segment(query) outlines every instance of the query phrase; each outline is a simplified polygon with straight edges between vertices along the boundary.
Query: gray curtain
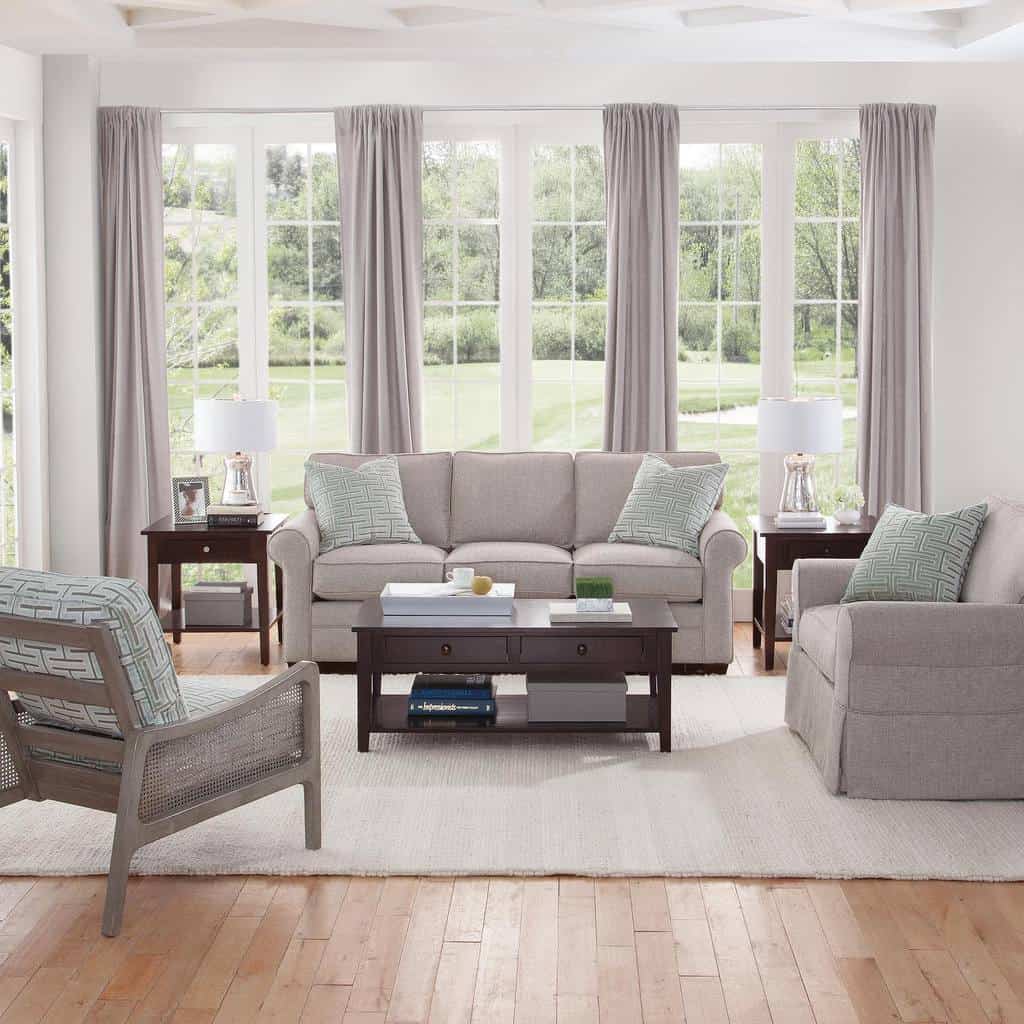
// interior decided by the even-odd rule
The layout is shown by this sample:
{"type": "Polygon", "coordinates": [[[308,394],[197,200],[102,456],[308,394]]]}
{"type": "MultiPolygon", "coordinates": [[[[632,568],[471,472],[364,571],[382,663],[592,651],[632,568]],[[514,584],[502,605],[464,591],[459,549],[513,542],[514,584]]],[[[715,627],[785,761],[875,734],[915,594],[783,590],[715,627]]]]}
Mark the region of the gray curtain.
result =
{"type": "Polygon", "coordinates": [[[873,104],[861,108],[860,127],[862,178],[860,246],[858,477],[867,500],[867,512],[877,516],[890,501],[919,511],[931,508],[932,375],[931,322],[934,177],[933,164],[935,107],[918,105],[873,104]]]}
{"type": "Polygon", "coordinates": [[[103,292],[103,362],[105,413],[105,573],[147,581],[145,544],[139,530],[171,511],[169,432],[164,322],[163,215],[160,111],[148,108],[114,107],[99,109],[100,157],[100,237],[103,292]]]}
{"type": "Polygon", "coordinates": [[[679,223],[679,112],[674,106],[621,104],[604,108],[604,145],[606,188],[608,263],[608,321],[607,325],[604,448],[611,451],[669,451],[677,446],[677,319],[679,223]]]}
{"type": "Polygon", "coordinates": [[[423,272],[422,263],[422,111],[415,108],[390,106],[342,107],[335,112],[342,228],[342,254],[346,308],[348,381],[352,451],[362,453],[414,452],[422,449],[423,272]]]}

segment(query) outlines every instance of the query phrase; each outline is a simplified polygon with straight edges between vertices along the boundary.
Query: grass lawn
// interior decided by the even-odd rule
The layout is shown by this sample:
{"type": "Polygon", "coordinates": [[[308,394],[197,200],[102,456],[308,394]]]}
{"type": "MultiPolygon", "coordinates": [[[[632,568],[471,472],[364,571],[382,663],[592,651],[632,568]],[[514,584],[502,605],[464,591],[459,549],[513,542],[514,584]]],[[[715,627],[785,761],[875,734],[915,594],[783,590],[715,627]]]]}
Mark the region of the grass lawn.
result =
{"type": "MultiPolygon", "coordinates": [[[[731,467],[727,482],[725,507],[746,534],[746,516],[758,508],[759,460],[754,422],[729,422],[728,410],[755,405],[760,393],[760,365],[705,362],[679,363],[680,422],[679,448],[717,450],[731,467]],[[718,422],[719,405],[726,421],[718,422]]],[[[345,411],[345,366],[319,367],[270,367],[270,396],[280,403],[278,448],[271,458],[273,485],[270,502],[275,510],[294,512],[302,508],[303,463],[310,452],[348,448],[348,430],[345,411]]],[[[498,363],[459,365],[453,379],[451,366],[425,367],[426,447],[433,449],[499,449],[500,400],[498,363]]],[[[601,448],[604,362],[535,361],[532,394],[534,447],[552,450],[601,448]]],[[[192,370],[169,373],[169,395],[174,449],[187,452],[192,445],[192,370]]],[[[839,482],[854,481],[855,421],[845,422],[846,455],[820,459],[819,488],[834,486],[839,465],[839,482]]],[[[798,365],[799,394],[835,393],[827,379],[835,370],[830,360],[798,365]]],[[[231,396],[237,387],[234,369],[203,368],[198,373],[200,397],[231,396]]],[[[206,458],[213,496],[219,495],[224,473],[219,458],[206,458]]],[[[174,457],[175,475],[194,473],[189,455],[174,457]]],[[[736,575],[736,587],[751,586],[751,557],[736,575]]],[[[844,405],[855,405],[855,383],[843,382],[844,405]]],[[[852,378],[852,363],[842,371],[852,378]]]]}

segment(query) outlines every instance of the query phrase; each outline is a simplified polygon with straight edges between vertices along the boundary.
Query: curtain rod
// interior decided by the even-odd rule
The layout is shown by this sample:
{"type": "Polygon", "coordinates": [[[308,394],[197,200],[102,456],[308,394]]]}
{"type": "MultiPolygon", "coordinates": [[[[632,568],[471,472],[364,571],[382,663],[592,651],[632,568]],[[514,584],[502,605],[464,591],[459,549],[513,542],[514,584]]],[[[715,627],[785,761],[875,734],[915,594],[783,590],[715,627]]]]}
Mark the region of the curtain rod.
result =
{"type": "MultiPolygon", "coordinates": [[[[837,105],[712,105],[678,105],[677,110],[692,112],[812,112],[829,111],[850,113],[859,111],[859,106],[837,105]]],[[[584,111],[601,112],[605,108],[600,105],[503,105],[439,106],[421,107],[425,113],[444,112],[580,112],[584,111]]],[[[257,114],[332,114],[334,108],[309,107],[275,108],[226,108],[161,108],[162,114],[227,114],[234,115],[257,114]]]]}

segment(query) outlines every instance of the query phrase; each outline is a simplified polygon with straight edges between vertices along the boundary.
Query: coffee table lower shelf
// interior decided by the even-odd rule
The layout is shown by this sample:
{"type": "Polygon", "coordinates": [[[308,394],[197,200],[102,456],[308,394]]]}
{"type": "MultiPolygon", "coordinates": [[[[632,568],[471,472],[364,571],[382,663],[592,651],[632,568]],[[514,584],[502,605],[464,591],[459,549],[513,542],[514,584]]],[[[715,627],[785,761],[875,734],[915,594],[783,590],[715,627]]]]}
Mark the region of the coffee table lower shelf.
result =
{"type": "Polygon", "coordinates": [[[627,696],[626,718],[625,722],[530,722],[528,718],[527,697],[520,694],[496,697],[497,715],[494,722],[484,723],[454,719],[437,720],[408,717],[408,695],[386,694],[374,698],[372,731],[384,733],[468,732],[547,733],[659,733],[657,697],[633,694],[627,696]]]}

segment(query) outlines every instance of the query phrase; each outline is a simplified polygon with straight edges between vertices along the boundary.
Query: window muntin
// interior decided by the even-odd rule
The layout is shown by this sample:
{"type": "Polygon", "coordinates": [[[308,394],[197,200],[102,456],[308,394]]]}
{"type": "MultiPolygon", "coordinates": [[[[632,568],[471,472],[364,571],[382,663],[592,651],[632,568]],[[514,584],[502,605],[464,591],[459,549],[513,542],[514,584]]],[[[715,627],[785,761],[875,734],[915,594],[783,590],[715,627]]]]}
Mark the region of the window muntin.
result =
{"type": "Polygon", "coordinates": [[[500,181],[502,146],[498,141],[440,140],[424,142],[423,156],[424,254],[424,431],[426,448],[495,450],[501,447],[501,284],[500,181]]]}
{"type": "Polygon", "coordinates": [[[0,565],[18,565],[18,522],[16,465],[14,355],[15,321],[12,282],[13,255],[12,250],[10,169],[11,165],[11,144],[5,139],[0,137],[0,422],[0,525],[0,565]]]}
{"type": "MultiPolygon", "coordinates": [[[[757,403],[761,393],[761,289],[762,147],[759,143],[683,143],[680,148],[680,213],[678,391],[679,397],[678,447],[682,450],[707,449],[719,452],[731,466],[726,486],[725,508],[741,526],[759,509],[759,456],[756,443],[757,403]]],[[[753,566],[749,557],[737,571],[736,586],[750,587],[753,566]]]]}
{"type": "Polygon", "coordinates": [[[532,261],[531,300],[531,393],[532,448],[578,450],[602,447],[607,297],[607,250],[603,152],[599,145],[533,145],[530,154],[532,217],[530,240],[532,261]]]}
{"type": "Polygon", "coordinates": [[[304,461],[316,450],[347,450],[349,441],[345,347],[345,320],[341,254],[337,163],[334,143],[266,144],[262,150],[265,194],[257,200],[264,203],[266,230],[266,275],[267,377],[269,396],[279,402],[278,447],[270,457],[272,489],[269,498],[275,510],[293,512],[303,509],[304,461]]]}
{"type": "Polygon", "coordinates": [[[836,457],[820,459],[816,476],[819,490],[856,482],[857,406],[857,350],[860,177],[859,138],[798,139],[795,148],[793,359],[793,389],[795,396],[842,396],[844,412],[844,452],[836,457]]]}

